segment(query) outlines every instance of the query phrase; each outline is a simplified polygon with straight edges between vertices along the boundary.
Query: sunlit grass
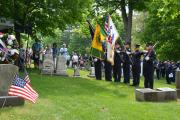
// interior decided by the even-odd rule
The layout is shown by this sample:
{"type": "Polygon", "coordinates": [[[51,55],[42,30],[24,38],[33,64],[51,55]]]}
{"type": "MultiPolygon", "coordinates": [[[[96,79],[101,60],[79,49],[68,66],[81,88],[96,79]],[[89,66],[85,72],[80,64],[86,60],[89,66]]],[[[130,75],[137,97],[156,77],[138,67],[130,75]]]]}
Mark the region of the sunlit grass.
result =
{"type": "MultiPolygon", "coordinates": [[[[73,78],[73,69],[68,69],[68,73],[70,77],[52,76],[44,75],[40,75],[38,71],[29,70],[31,81],[33,88],[37,90],[40,96],[38,102],[34,104],[27,102],[23,107],[17,107],[0,109],[0,120],[179,120],[180,116],[180,102],[167,102],[159,103],[143,102],[139,102],[135,101],[134,91],[134,87],[127,86],[122,83],[117,84],[117,83],[103,81],[98,81],[87,77],[88,73],[87,71],[81,71],[82,78],[73,78]]],[[[174,88],[174,85],[169,85],[165,84],[165,80],[155,80],[155,87],[170,87],[174,88]]],[[[143,87],[143,81],[141,81],[141,87],[143,87]]]]}

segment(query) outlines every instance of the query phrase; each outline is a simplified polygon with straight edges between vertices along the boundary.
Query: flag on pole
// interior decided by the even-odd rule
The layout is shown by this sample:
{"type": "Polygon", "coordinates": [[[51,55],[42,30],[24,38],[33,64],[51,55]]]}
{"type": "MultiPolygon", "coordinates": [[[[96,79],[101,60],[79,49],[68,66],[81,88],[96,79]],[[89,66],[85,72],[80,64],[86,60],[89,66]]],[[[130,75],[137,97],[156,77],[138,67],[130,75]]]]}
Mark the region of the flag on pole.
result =
{"type": "Polygon", "coordinates": [[[88,23],[91,36],[92,40],[93,40],[94,35],[94,31],[95,31],[89,20],[87,20],[87,24],[88,23]]]}
{"type": "Polygon", "coordinates": [[[17,75],[15,75],[14,80],[13,79],[12,84],[9,90],[8,94],[12,96],[17,96],[25,99],[30,101],[34,103],[37,101],[38,96],[37,91],[36,93],[29,84],[28,82],[23,79],[22,79],[17,75]]]}
{"type": "Polygon", "coordinates": [[[93,39],[91,47],[91,55],[100,59],[103,59],[104,54],[103,43],[104,43],[106,38],[106,34],[104,30],[100,27],[101,26],[97,24],[95,30],[93,39]]]}
{"type": "Polygon", "coordinates": [[[119,34],[110,16],[108,15],[106,18],[105,23],[105,27],[104,25],[105,29],[105,30],[107,34],[106,45],[107,43],[107,59],[113,66],[114,64],[114,49],[115,43],[119,36],[119,34]]]}

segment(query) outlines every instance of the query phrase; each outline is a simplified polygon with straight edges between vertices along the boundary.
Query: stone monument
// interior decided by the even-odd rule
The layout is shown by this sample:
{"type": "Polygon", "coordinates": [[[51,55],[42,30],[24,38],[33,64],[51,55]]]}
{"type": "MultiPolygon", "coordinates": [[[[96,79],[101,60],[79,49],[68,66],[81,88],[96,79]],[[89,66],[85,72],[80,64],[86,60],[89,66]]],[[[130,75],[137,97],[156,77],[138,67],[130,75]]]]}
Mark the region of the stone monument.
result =
{"type": "Polygon", "coordinates": [[[78,66],[75,65],[74,68],[74,75],[72,76],[76,77],[80,77],[80,72],[78,66]]]}
{"type": "Polygon", "coordinates": [[[176,84],[177,96],[179,100],[180,98],[180,70],[177,70],[176,73],[176,78],[175,82],[176,80],[176,84]]]}
{"type": "Polygon", "coordinates": [[[95,68],[93,67],[91,67],[90,72],[88,76],[89,77],[93,77],[91,78],[95,77],[95,68]]]}
{"type": "Polygon", "coordinates": [[[146,88],[142,89],[136,89],[135,92],[135,96],[137,101],[144,101],[159,102],[174,100],[177,100],[177,96],[176,91],[175,89],[167,88],[159,88],[155,89],[146,88]]]}
{"type": "Polygon", "coordinates": [[[54,71],[54,65],[53,58],[51,54],[47,54],[44,56],[43,67],[41,73],[44,74],[51,74],[52,75],[54,71]]]}
{"type": "Polygon", "coordinates": [[[24,99],[20,98],[16,96],[8,96],[8,92],[11,85],[12,81],[14,78],[14,77],[18,72],[18,67],[14,65],[10,64],[0,64],[0,106],[1,108],[7,106],[13,106],[24,105],[24,99]]]}
{"type": "Polygon", "coordinates": [[[66,59],[64,56],[60,55],[59,55],[57,60],[57,64],[56,75],[68,76],[67,73],[66,59]]]}

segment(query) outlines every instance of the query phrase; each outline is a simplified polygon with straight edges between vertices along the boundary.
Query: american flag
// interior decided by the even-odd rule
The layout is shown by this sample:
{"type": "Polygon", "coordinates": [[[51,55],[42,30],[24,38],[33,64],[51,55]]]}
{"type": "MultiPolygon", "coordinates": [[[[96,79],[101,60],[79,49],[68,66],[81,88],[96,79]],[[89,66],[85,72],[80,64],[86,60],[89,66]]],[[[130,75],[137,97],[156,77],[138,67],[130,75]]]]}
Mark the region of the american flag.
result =
{"type": "Polygon", "coordinates": [[[34,103],[35,103],[38,97],[37,91],[36,93],[29,84],[28,82],[23,79],[22,79],[17,75],[15,75],[14,80],[13,79],[12,84],[9,90],[9,93],[8,94],[12,96],[16,96],[21,97],[34,103]]]}

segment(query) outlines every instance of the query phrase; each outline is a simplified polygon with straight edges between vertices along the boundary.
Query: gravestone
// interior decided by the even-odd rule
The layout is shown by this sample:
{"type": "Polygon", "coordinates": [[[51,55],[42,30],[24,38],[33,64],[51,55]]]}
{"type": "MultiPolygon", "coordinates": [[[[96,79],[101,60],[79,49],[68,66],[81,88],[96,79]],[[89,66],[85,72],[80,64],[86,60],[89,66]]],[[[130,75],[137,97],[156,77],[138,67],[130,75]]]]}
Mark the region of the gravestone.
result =
{"type": "Polygon", "coordinates": [[[177,93],[175,89],[169,88],[157,88],[158,93],[158,97],[159,101],[164,101],[177,100],[177,93]]]}
{"type": "Polygon", "coordinates": [[[0,64],[0,106],[2,109],[2,106],[16,106],[23,105],[24,103],[24,99],[20,98],[16,96],[8,96],[8,92],[11,85],[12,81],[13,80],[15,75],[18,74],[18,67],[14,65],[10,64],[0,64]]]}
{"type": "Polygon", "coordinates": [[[157,91],[149,88],[146,88],[142,89],[136,89],[135,92],[136,100],[139,101],[157,101],[157,91]]]}
{"type": "Polygon", "coordinates": [[[180,70],[177,70],[176,73],[176,78],[175,82],[176,80],[176,84],[177,96],[179,100],[180,98],[180,70]]]}
{"type": "Polygon", "coordinates": [[[74,68],[74,75],[72,76],[76,77],[80,77],[80,71],[78,67],[76,65],[74,68]]]}
{"type": "Polygon", "coordinates": [[[52,75],[54,71],[54,65],[53,58],[51,54],[46,54],[44,58],[42,71],[40,72],[43,74],[51,74],[52,75]]]}
{"type": "Polygon", "coordinates": [[[92,67],[91,66],[90,73],[88,76],[89,77],[95,77],[95,69],[96,68],[92,67]]]}
{"type": "Polygon", "coordinates": [[[175,89],[167,88],[159,88],[155,90],[156,89],[145,88],[143,89],[136,89],[135,92],[136,100],[139,101],[144,101],[159,102],[174,100],[177,100],[177,96],[176,91],[175,89]]]}
{"type": "Polygon", "coordinates": [[[68,76],[67,73],[66,60],[66,58],[64,56],[60,55],[58,57],[57,64],[56,75],[68,76]]]}

